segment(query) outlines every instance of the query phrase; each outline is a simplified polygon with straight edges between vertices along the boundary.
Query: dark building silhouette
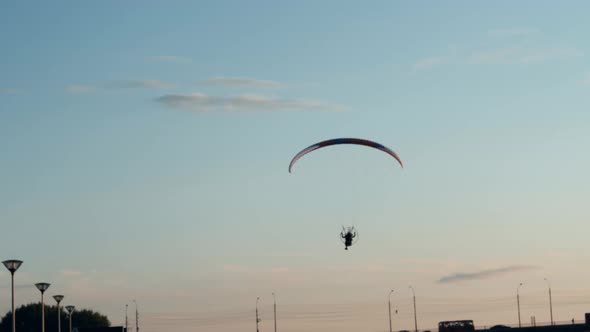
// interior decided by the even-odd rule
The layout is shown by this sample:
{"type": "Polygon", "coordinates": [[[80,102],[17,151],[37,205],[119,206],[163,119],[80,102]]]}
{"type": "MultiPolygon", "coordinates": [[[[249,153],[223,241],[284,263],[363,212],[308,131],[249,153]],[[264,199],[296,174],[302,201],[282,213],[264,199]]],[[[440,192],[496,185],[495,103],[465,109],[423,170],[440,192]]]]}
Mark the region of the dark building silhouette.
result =
{"type": "Polygon", "coordinates": [[[120,326],[118,327],[97,327],[79,328],[75,328],[74,327],[73,332],[126,332],[126,331],[125,327],[120,326]]]}
{"type": "Polygon", "coordinates": [[[520,328],[516,327],[512,328],[502,325],[493,326],[493,327],[485,329],[479,329],[475,331],[488,332],[586,332],[590,331],[590,326],[581,322],[580,324],[571,324],[551,325],[539,326],[541,325],[533,326],[522,327],[520,328]]]}
{"type": "Polygon", "coordinates": [[[571,323],[563,323],[552,325],[536,325],[536,323],[533,319],[531,326],[516,327],[512,327],[500,324],[485,328],[481,328],[475,329],[474,324],[472,320],[466,320],[448,321],[440,322],[438,332],[590,332],[590,313],[585,313],[585,322],[578,321],[577,324],[573,319],[571,323]]]}

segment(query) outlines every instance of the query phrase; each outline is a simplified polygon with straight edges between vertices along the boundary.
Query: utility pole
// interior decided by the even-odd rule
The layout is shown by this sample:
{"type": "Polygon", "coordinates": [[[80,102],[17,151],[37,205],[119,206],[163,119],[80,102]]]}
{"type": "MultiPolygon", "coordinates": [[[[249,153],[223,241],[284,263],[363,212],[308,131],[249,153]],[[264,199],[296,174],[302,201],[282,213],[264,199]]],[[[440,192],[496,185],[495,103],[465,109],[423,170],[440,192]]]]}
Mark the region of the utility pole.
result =
{"type": "Polygon", "coordinates": [[[259,324],[260,320],[258,314],[258,305],[259,297],[257,297],[256,304],[256,331],[259,332],[259,324]]]}
{"type": "Polygon", "coordinates": [[[135,303],[136,314],[135,312],[136,320],[136,332],[139,332],[139,323],[138,308],[136,300],[134,298],[133,302],[135,303]]]}
{"type": "Polygon", "coordinates": [[[554,325],[553,313],[552,308],[552,300],[551,287],[550,282],[547,278],[543,279],[547,282],[548,286],[549,299],[550,309],[550,313],[551,325],[554,325]]]}
{"type": "Polygon", "coordinates": [[[519,291],[520,287],[524,285],[521,282],[517,288],[517,302],[518,316],[519,328],[521,328],[521,319],[520,308],[519,291]]]}
{"type": "Polygon", "coordinates": [[[415,291],[413,287],[410,284],[409,288],[412,290],[413,296],[413,300],[414,314],[415,328],[415,332],[418,332],[417,321],[416,303],[415,291]]]}
{"type": "Polygon", "coordinates": [[[274,291],[272,294],[273,296],[273,302],[274,320],[274,332],[277,332],[277,327],[276,310],[276,299],[274,291]]]}
{"type": "Polygon", "coordinates": [[[126,304],[125,307],[125,332],[128,332],[128,304],[126,304]]]}
{"type": "Polygon", "coordinates": [[[391,294],[395,291],[392,289],[389,293],[388,303],[389,321],[389,331],[392,332],[392,326],[391,309],[391,294]]]}

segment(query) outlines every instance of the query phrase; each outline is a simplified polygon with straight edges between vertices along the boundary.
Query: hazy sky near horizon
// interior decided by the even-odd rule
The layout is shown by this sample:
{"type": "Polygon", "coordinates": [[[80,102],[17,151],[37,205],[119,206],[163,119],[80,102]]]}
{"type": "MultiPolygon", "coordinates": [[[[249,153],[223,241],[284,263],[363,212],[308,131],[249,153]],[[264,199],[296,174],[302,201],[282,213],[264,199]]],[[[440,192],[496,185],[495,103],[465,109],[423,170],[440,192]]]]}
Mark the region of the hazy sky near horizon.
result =
{"type": "MultiPolygon", "coordinates": [[[[277,293],[281,331],[387,331],[386,303],[389,289],[394,288],[395,329],[413,329],[410,283],[417,289],[419,328],[433,328],[439,320],[474,319],[477,325],[517,323],[515,291],[521,281],[523,321],[549,321],[544,277],[552,280],[555,320],[581,319],[590,302],[590,269],[584,267],[588,257],[590,169],[590,44],[588,40],[590,3],[583,1],[408,2],[394,1],[255,1],[104,1],[91,3],[69,1],[0,3],[0,185],[1,259],[17,258],[26,262],[17,273],[17,304],[39,300],[33,282],[52,282],[48,294],[64,293],[66,302],[106,313],[115,325],[123,324],[125,303],[139,302],[141,331],[236,331],[254,327],[254,301],[261,296],[262,332],[272,329],[272,291],[277,293]],[[286,169],[293,154],[316,141],[335,137],[361,137],[375,140],[395,150],[406,163],[402,170],[384,153],[353,146],[332,147],[303,157],[290,175],[286,169]],[[360,242],[346,253],[337,237],[342,224],[359,228],[360,242]]],[[[0,271],[0,313],[9,310],[9,273],[0,271]]]]}

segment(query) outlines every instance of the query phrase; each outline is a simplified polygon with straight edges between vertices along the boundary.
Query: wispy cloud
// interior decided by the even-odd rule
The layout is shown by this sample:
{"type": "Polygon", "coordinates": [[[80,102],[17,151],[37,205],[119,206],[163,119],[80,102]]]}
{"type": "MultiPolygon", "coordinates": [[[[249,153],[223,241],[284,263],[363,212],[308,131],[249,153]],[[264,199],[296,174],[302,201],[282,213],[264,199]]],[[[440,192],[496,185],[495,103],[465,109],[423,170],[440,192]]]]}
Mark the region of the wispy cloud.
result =
{"type": "Polygon", "coordinates": [[[156,56],[152,56],[148,57],[149,62],[150,61],[160,62],[181,63],[190,63],[191,59],[187,57],[172,55],[158,55],[156,56]]]}
{"type": "Polygon", "coordinates": [[[268,88],[277,88],[282,86],[282,84],[278,82],[269,80],[263,80],[251,78],[243,77],[212,77],[202,81],[202,83],[215,85],[232,86],[246,86],[268,88]]]}
{"type": "Polygon", "coordinates": [[[118,81],[114,81],[110,82],[105,85],[107,88],[114,89],[139,89],[143,88],[148,89],[165,89],[172,88],[174,84],[172,84],[158,80],[122,80],[118,81]]]}
{"type": "Polygon", "coordinates": [[[566,48],[557,47],[553,48],[530,49],[522,48],[507,48],[473,53],[468,59],[468,63],[473,64],[537,64],[553,60],[557,60],[576,57],[583,56],[583,52],[574,48],[566,48]]]}
{"type": "Polygon", "coordinates": [[[325,111],[339,111],[340,108],[315,100],[297,99],[289,99],[273,98],[257,95],[243,95],[227,97],[211,96],[201,93],[195,93],[191,94],[170,94],[159,97],[155,99],[156,102],[165,106],[172,108],[185,109],[200,112],[223,111],[269,111],[292,110],[325,111]]]}
{"type": "Polygon", "coordinates": [[[440,65],[446,64],[450,61],[449,57],[445,56],[434,56],[430,57],[425,57],[427,58],[420,59],[413,64],[412,67],[414,70],[418,70],[425,69],[440,65]]]}
{"type": "Polygon", "coordinates": [[[587,73],[583,79],[581,80],[581,84],[590,86],[590,73],[587,73]]]}
{"type": "Polygon", "coordinates": [[[96,88],[94,87],[89,85],[77,84],[72,84],[65,87],[65,90],[70,93],[87,93],[92,91],[96,88]]]}
{"type": "Polygon", "coordinates": [[[477,280],[485,279],[501,275],[506,274],[522,271],[538,269],[539,267],[535,266],[519,265],[512,266],[508,266],[500,268],[492,269],[487,269],[475,272],[469,273],[461,273],[463,272],[456,273],[443,277],[438,280],[438,283],[453,283],[466,281],[477,280]]]}
{"type": "Polygon", "coordinates": [[[488,34],[491,36],[498,37],[526,37],[539,33],[539,30],[530,28],[503,28],[499,29],[494,29],[488,30],[488,34]]]}

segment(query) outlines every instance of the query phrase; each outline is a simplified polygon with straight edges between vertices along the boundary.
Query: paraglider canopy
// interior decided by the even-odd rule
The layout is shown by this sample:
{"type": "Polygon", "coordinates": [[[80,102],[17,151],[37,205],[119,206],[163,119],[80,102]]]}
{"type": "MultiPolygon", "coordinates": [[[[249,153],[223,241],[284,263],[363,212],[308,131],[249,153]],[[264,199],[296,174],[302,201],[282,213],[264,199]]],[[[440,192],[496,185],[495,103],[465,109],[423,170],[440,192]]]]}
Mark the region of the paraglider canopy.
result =
{"type": "Polygon", "coordinates": [[[292,168],[297,161],[302,157],[307,154],[315,150],[329,146],[343,144],[348,144],[361,145],[371,147],[377,149],[386,153],[395,158],[403,169],[403,163],[399,156],[392,150],[388,148],[383,145],[376,142],[364,139],[354,138],[337,138],[323,141],[316,143],[304,149],[297,154],[291,161],[289,167],[289,173],[291,173],[292,168]]]}

